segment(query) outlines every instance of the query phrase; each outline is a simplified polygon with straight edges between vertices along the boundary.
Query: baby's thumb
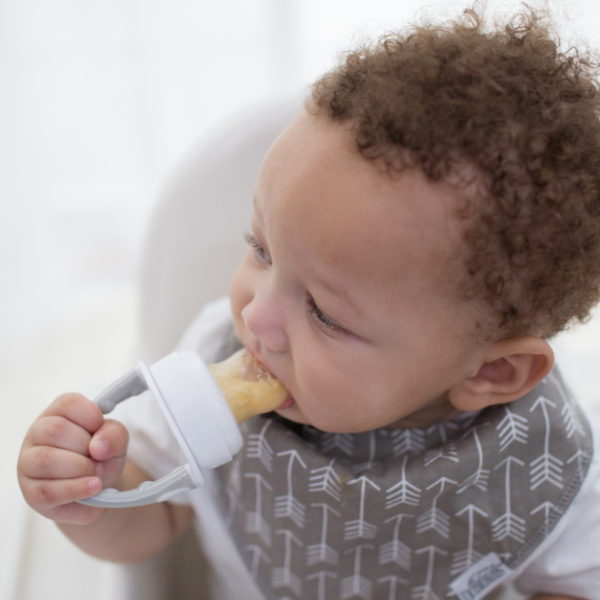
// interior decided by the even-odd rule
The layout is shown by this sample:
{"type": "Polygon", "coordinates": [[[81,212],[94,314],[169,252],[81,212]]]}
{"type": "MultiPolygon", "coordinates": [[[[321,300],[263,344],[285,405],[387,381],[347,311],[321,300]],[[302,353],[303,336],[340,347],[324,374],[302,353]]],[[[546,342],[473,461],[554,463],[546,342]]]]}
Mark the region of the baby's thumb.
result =
{"type": "Polygon", "coordinates": [[[102,425],[95,433],[91,439],[89,445],[89,452],[92,459],[100,462],[112,459],[124,457],[126,455],[129,437],[127,430],[120,422],[112,420],[106,420],[102,425]]]}

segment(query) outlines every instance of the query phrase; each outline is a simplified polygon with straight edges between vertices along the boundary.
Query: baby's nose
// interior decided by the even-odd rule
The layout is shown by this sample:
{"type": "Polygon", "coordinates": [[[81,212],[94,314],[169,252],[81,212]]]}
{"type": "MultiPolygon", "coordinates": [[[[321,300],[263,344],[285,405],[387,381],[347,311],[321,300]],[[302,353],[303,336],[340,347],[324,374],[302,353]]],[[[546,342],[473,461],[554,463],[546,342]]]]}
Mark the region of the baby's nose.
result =
{"type": "Polygon", "coordinates": [[[243,320],[249,331],[251,331],[266,349],[272,352],[283,352],[287,347],[287,338],[284,327],[282,311],[273,299],[257,296],[242,309],[241,314],[243,320]]]}

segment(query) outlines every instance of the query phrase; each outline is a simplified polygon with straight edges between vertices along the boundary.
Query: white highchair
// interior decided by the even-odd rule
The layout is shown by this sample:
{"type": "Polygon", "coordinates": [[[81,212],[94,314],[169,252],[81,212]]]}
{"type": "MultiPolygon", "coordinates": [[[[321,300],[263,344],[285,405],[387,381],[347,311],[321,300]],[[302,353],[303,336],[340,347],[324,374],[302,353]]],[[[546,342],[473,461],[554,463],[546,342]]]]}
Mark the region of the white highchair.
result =
{"type": "MultiPolygon", "coordinates": [[[[249,224],[253,186],[263,155],[277,134],[302,105],[303,93],[246,109],[199,142],[168,181],[152,217],[142,253],[140,292],[140,336],[137,357],[150,364],[173,350],[181,334],[204,303],[227,293],[230,277],[245,248],[242,234],[249,224]]],[[[68,544],[55,527],[44,528],[43,541],[31,524],[31,515],[25,515],[15,563],[20,572],[12,589],[18,589],[18,579],[35,576],[41,561],[51,581],[44,595],[45,600],[79,600],[83,597],[93,600],[209,600],[200,548],[191,532],[155,559],[133,566],[110,566],[90,558],[68,544]],[[72,581],[74,570],[78,575],[69,589],[61,585],[61,576],[72,581]],[[36,554],[27,553],[28,548],[39,548],[36,554]]],[[[568,336],[561,342],[565,359],[577,356],[577,348],[581,348],[581,334],[576,334],[571,344],[568,336]]],[[[497,599],[509,600],[518,597],[512,592],[506,591],[493,596],[497,599]]],[[[28,595],[0,600],[39,600],[28,595]]],[[[592,328],[587,338],[597,340],[597,335],[592,328]]]]}

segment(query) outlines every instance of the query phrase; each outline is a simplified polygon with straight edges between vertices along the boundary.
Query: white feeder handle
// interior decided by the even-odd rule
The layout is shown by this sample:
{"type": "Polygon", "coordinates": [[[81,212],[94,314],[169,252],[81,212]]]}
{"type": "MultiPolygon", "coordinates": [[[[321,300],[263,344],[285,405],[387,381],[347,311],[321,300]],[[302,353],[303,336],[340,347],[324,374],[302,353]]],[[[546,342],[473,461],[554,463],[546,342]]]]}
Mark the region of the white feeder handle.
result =
{"type": "Polygon", "coordinates": [[[93,506],[118,508],[142,505],[165,501],[204,483],[203,469],[216,467],[230,461],[242,446],[241,433],[225,399],[206,365],[196,354],[188,352],[174,352],[148,367],[140,362],[137,367],[117,380],[98,395],[95,401],[103,413],[108,413],[119,403],[148,389],[158,402],[164,416],[185,457],[187,462],[156,481],[146,481],[133,490],[120,491],[113,488],[104,489],[94,496],[78,502],[93,506]]]}

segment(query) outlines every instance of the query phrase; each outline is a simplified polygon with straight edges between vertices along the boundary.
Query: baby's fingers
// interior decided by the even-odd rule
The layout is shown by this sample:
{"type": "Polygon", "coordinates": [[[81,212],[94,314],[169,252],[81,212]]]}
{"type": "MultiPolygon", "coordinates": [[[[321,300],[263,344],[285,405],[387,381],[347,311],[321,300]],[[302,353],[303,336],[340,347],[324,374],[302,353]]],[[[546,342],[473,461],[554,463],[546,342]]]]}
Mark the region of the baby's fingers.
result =
{"type": "Polygon", "coordinates": [[[125,427],[117,421],[107,420],[91,439],[89,446],[89,453],[94,460],[100,461],[100,469],[98,473],[102,478],[103,483],[105,487],[112,487],[116,486],[121,476],[122,471],[125,464],[128,442],[128,433],[125,427]]]}
{"type": "Polygon", "coordinates": [[[76,393],[66,393],[56,398],[48,408],[44,412],[41,416],[53,416],[64,417],[93,434],[102,424],[104,419],[99,407],[84,396],[76,393]]]}
{"type": "Polygon", "coordinates": [[[30,488],[27,497],[32,500],[31,504],[41,512],[59,508],[61,506],[94,495],[100,491],[102,484],[99,478],[95,477],[84,477],[80,478],[65,480],[30,480],[24,484],[30,488]]]}
{"type": "Polygon", "coordinates": [[[18,467],[23,476],[33,479],[66,479],[97,475],[97,467],[96,463],[83,455],[63,449],[50,446],[33,446],[23,450],[19,458],[19,463],[18,467]]]}
{"type": "Polygon", "coordinates": [[[89,445],[89,452],[92,458],[99,461],[104,461],[109,459],[122,458],[126,455],[129,437],[127,430],[122,424],[117,421],[107,419],[93,436],[89,445]]]}
{"type": "Polygon", "coordinates": [[[100,479],[96,477],[83,477],[69,480],[44,480],[24,479],[22,483],[24,494],[29,504],[37,511],[43,515],[59,522],[89,522],[97,516],[97,511],[89,511],[90,507],[74,504],[78,500],[87,498],[99,492],[102,486],[100,479]]]}
{"type": "Polygon", "coordinates": [[[91,434],[83,428],[75,424],[63,417],[55,416],[44,416],[35,421],[31,427],[27,437],[26,445],[41,446],[52,446],[57,448],[61,448],[84,455],[88,455],[88,445],[91,438],[91,434]]]}

